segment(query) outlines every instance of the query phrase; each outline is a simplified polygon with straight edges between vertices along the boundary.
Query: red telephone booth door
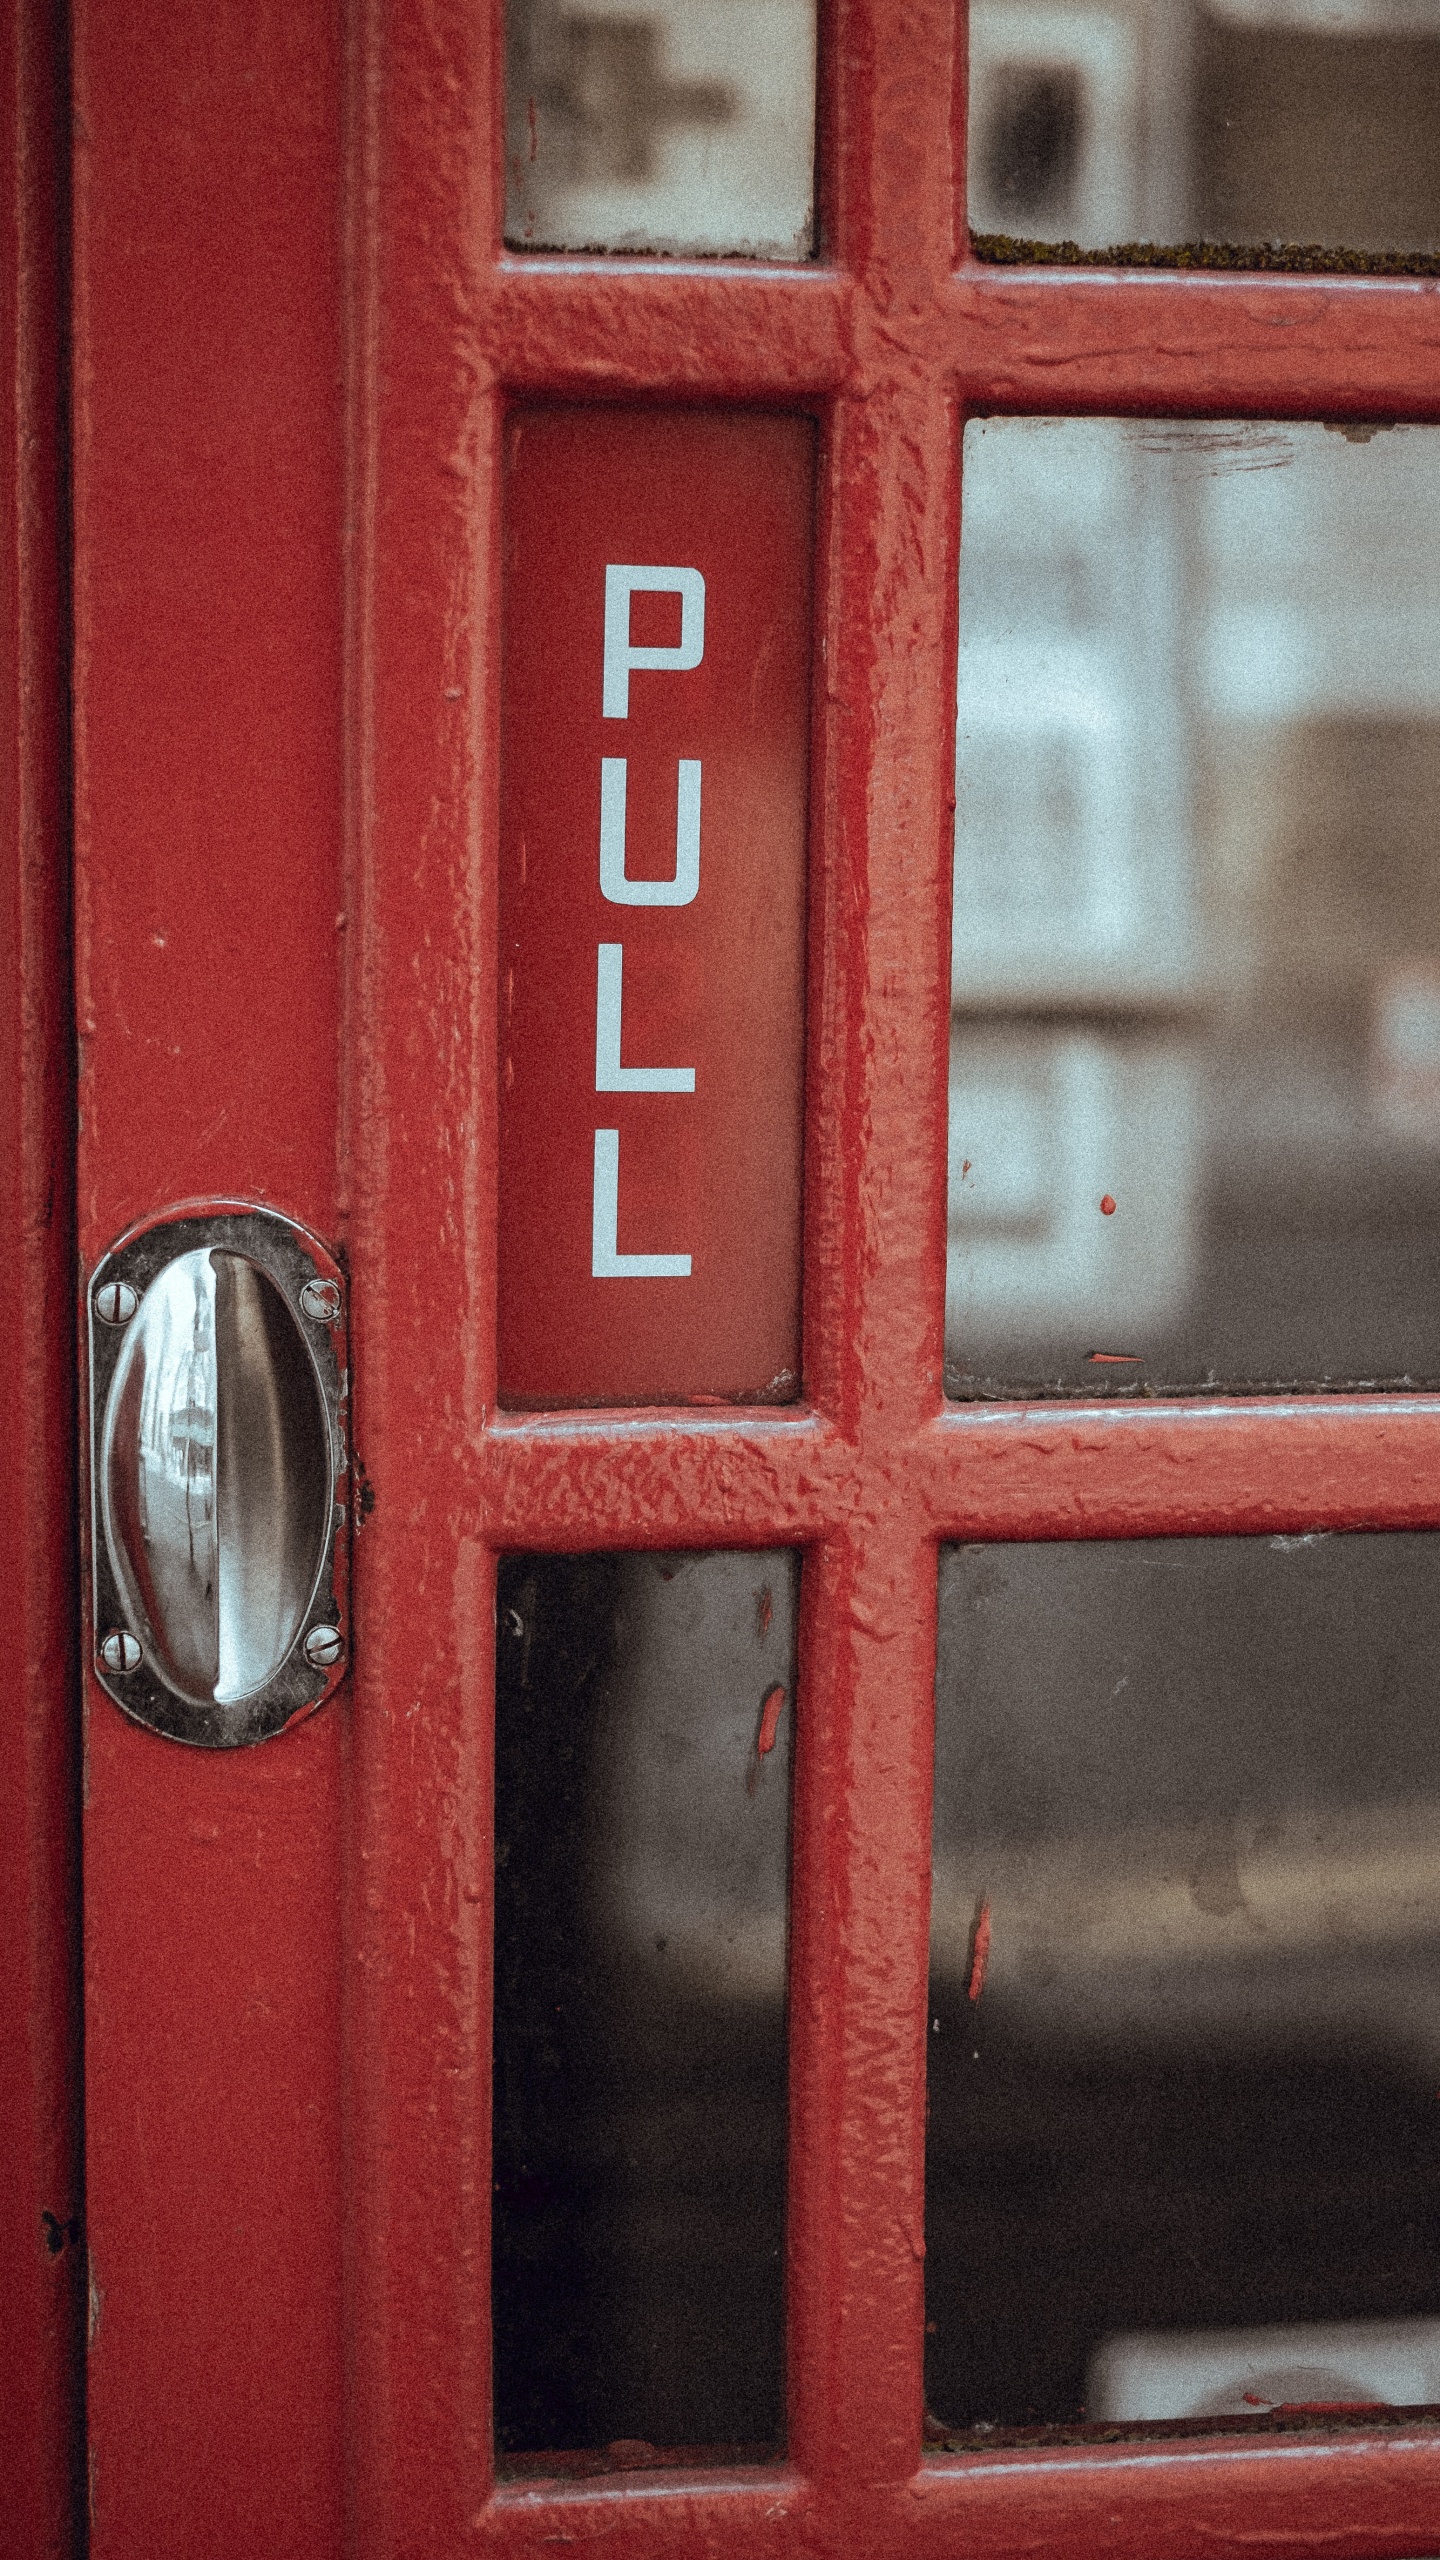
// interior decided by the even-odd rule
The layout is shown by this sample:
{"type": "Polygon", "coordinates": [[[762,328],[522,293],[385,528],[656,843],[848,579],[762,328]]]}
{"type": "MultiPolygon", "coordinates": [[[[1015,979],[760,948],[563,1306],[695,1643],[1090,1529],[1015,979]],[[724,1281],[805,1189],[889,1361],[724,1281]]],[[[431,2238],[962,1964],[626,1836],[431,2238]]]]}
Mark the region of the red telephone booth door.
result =
{"type": "MultiPolygon", "coordinates": [[[[924,2133],[937,1547],[944,1543],[1435,1526],[1440,1407],[1420,1394],[1036,1408],[945,1407],[943,1321],[959,454],[967,411],[1434,418],[1433,285],[1400,278],[1019,272],[970,259],[961,221],[963,11],[946,0],[839,0],[820,12],[820,255],[808,263],[508,254],[502,244],[501,9],[466,0],[330,9],[293,0],[75,0],[71,22],[70,413],[76,1244],[82,1294],[115,1241],[162,1210],[282,1211],[334,1253],[350,1290],[346,1526],[354,1573],[334,1695],[254,1748],[193,1749],[121,1711],[124,1635],[82,1612],[88,2539],[96,2560],[382,2560],[599,2546],[625,2553],[1200,2552],[1432,2551],[1438,2455],[1426,2427],[1239,2439],[923,2448],[924,2133]],[[494,1569],[497,1556],[783,1548],[802,1557],[789,1884],[784,2450],[752,2461],[495,2474],[489,2329],[494,1569]]],[[[69,1573],[67,1491],[40,1444],[68,1431],[70,1245],[45,1204],[67,1103],[64,1046],[27,1018],[11,1047],[60,1062],[20,1145],[25,1293],[46,1353],[25,1368],[22,1435],[47,1567],[24,1591],[27,1666],[53,1703],[28,1785],[34,1890],[63,1905],[69,1880],[42,1810],[64,1798],[63,1683],[36,1637],[69,1573]]],[[[14,258],[32,313],[56,310],[35,247],[38,17],[20,10],[14,258]]],[[[57,2186],[37,2247],[75,2283],[78,2198],[57,2186]]],[[[66,922],[28,874],[27,948],[59,951],[66,922]]],[[[65,2305],[28,2298],[58,2393],[65,2305]]],[[[23,708],[57,598],[32,587],[23,708]]],[[[16,329],[17,378],[33,391],[50,353],[16,329]]],[[[21,507],[2,564],[36,557],[21,507]]],[[[28,427],[7,410],[23,492],[28,427]]]]}

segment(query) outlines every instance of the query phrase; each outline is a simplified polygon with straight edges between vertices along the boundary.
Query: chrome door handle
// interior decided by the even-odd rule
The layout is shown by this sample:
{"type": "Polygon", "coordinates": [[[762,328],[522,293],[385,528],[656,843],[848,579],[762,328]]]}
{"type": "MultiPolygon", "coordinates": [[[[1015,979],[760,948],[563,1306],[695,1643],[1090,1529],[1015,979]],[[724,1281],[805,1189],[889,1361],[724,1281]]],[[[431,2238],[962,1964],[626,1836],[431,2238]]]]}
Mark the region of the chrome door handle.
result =
{"type": "Polygon", "coordinates": [[[122,1237],[93,1273],[89,1292],[91,1532],[96,1677],[128,1716],[175,1740],[217,1749],[266,1739],[321,1704],[344,1674],[347,1653],[348,1377],[344,1273],[314,1236],[273,1210],[230,1204],[190,1204],[165,1212],[122,1237]]]}

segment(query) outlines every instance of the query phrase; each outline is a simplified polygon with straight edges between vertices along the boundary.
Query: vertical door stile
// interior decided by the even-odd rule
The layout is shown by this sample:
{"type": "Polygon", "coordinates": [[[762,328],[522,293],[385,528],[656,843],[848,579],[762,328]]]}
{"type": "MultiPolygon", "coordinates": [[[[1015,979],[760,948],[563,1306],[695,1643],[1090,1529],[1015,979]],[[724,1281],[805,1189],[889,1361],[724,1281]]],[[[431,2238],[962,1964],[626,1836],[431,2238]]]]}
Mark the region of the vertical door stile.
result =
{"type": "MultiPolygon", "coordinates": [[[[128,1225],[182,1200],[266,1202],[334,1238],[340,963],[340,37],[325,11],[241,0],[117,9],[85,0],[74,13],[76,932],[80,1044],[79,1255],[87,1273],[128,1225]]],[[[132,1724],[88,1679],[85,1871],[91,2548],[96,2559],[331,2560],[341,2532],[339,1901],[341,1701],[256,1750],[192,1750],[132,1724]]]]}
{"type": "Polygon", "coordinates": [[[0,2001],[0,2502],[15,2549],[56,2557],[77,2549],[83,2521],[84,2210],[80,2136],[79,1757],[74,1706],[73,1106],[64,773],[64,509],[61,477],[63,54],[58,20],[16,0],[0,16],[0,477],[7,499],[0,536],[0,815],[6,868],[0,910],[0,1145],[10,1283],[5,1341],[6,1459],[0,1517],[0,1578],[6,1597],[6,1709],[0,1733],[0,1941],[6,1950],[0,2001]]]}
{"type": "Polygon", "coordinates": [[[793,1859],[790,2425],[793,2452],[858,2539],[876,2482],[898,2491],[920,2460],[926,1953],[935,1561],[914,1456],[941,1406],[939,1319],[942,1223],[953,617],[947,598],[954,544],[954,416],[942,374],[925,356],[947,288],[952,251],[954,11],[936,4],[894,13],[857,4],[835,20],[838,262],[855,273],[855,369],[831,416],[828,593],[819,616],[827,657],[816,691],[827,711],[824,859],[829,923],[815,1018],[826,1026],[811,1072],[806,1382],[851,1444],[857,1500],[809,1559],[804,1597],[793,1859]]]}
{"type": "Polygon", "coordinates": [[[444,0],[428,10],[355,9],[350,134],[350,494],[345,1182],[349,1193],[358,1493],[355,1556],[356,1658],[348,1712],[344,1908],[349,2532],[362,2560],[461,2548],[491,2484],[489,2360],[489,2155],[493,1582],[483,1502],[483,1427],[494,1397],[494,813],[498,804],[497,402],[486,346],[500,145],[498,12],[444,0]]]}

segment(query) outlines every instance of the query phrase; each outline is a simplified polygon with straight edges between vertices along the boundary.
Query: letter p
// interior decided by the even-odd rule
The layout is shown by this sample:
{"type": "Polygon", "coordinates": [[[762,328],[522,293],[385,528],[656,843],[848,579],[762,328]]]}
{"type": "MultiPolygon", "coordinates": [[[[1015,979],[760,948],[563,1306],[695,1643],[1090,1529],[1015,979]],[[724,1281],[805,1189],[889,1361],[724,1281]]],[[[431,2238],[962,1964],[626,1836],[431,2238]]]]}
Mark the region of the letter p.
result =
{"type": "Polygon", "coordinates": [[[701,572],[691,567],[606,565],[603,695],[603,717],[622,719],[628,717],[630,670],[688,671],[700,665],[703,655],[705,586],[701,572]],[[630,636],[631,596],[636,591],[677,594],[681,601],[681,636],[674,646],[632,646],[630,636]]]}

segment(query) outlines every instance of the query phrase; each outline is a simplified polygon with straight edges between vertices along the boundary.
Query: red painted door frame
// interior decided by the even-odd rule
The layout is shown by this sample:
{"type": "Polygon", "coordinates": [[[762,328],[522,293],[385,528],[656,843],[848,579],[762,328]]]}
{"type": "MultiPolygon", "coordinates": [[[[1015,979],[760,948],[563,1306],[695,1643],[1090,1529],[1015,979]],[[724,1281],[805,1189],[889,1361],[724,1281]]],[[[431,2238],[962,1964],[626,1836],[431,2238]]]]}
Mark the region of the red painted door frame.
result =
{"type": "MultiPolygon", "coordinates": [[[[355,1552],[356,1669],[340,1704],[253,1754],[188,1754],[130,1726],[90,1687],[85,1872],[92,2547],[110,2559],[534,2550],[1015,2553],[1424,2555],[1440,2531],[1440,2453],[1400,2435],[921,2456],[924,2032],[936,1544],[942,1539],[1440,1525],[1440,1401],[1401,1397],[947,1412],[941,1397],[951,776],[959,427],[976,410],[1440,418],[1440,301],[1405,280],[987,271],[964,255],[960,12],[938,0],[838,0],[822,14],[821,261],[808,270],[505,256],[500,241],[499,12],[468,0],[356,0],[349,18],[291,0],[79,0],[74,17],[74,675],[80,1255],[87,1266],[132,1216],[204,1191],[272,1198],[350,1249],[358,1449],[375,1495],[355,1552]],[[804,1402],[789,1409],[506,1417],[494,1401],[499,467],[506,404],[531,398],[765,405],[811,415],[819,428],[805,1186],[804,1402]],[[486,2366],[491,1561],[498,1549],[783,1543],[806,1549],[793,1867],[788,2459],[775,2469],[495,2488],[486,2366]]],[[[5,483],[0,797],[12,808],[6,1157],[25,1332],[12,1331],[11,1576],[26,1707],[0,1737],[0,1782],[23,1857],[9,1871],[4,2154],[32,2220],[54,2213],[62,2247],[6,2245],[22,2346],[7,2374],[31,2548],[63,2549],[68,2449],[75,2441],[67,2014],[71,1308],[62,1181],[69,1047],[62,1031],[52,66],[41,14],[13,7],[0,34],[5,483]]]]}
{"type": "Polygon", "coordinates": [[[6,1426],[0,1529],[6,1676],[0,1738],[0,2426],[0,2531],[17,2553],[52,2560],[71,2552],[83,2478],[83,2243],[80,2144],[78,1727],[75,1714],[74,1601],[72,1066],[66,839],[62,448],[63,32],[58,11],[13,0],[0,13],[0,1020],[0,1204],[9,1286],[0,1358],[6,1426]]]}

